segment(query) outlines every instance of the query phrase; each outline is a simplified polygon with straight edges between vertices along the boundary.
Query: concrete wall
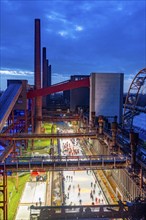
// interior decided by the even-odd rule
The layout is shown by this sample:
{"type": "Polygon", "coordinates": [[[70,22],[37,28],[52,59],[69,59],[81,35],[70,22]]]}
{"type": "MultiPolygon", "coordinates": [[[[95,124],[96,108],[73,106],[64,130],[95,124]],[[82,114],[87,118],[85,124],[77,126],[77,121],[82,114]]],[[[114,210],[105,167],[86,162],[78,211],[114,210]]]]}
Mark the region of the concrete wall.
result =
{"type": "Polygon", "coordinates": [[[72,89],[70,92],[70,109],[74,111],[74,109],[75,111],[77,106],[84,107],[90,106],[89,105],[89,88],[80,88],[78,89],[72,89]]]}
{"type": "MultiPolygon", "coordinates": [[[[70,108],[72,111],[77,110],[75,109],[79,106],[84,108],[85,107],[89,106],[89,88],[85,87],[81,87],[83,88],[79,88],[70,90],[70,108]]],[[[84,75],[73,75],[75,76],[71,76],[71,80],[74,81],[83,79],[88,77],[90,76],[84,75]]]]}
{"type": "Polygon", "coordinates": [[[91,112],[95,112],[96,117],[97,116],[101,115],[106,116],[117,116],[118,118],[118,123],[120,123],[122,119],[122,115],[123,97],[123,83],[124,75],[121,73],[91,73],[90,78],[90,121],[91,119],[91,112]]]}

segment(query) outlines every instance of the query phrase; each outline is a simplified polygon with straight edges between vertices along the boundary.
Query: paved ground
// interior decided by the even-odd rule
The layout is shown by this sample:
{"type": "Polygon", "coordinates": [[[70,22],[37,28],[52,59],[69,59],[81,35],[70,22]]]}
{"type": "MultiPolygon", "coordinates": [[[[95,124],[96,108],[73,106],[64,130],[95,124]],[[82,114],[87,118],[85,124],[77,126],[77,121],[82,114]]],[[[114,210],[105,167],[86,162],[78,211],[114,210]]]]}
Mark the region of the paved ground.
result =
{"type": "Polygon", "coordinates": [[[44,182],[27,182],[21,199],[20,202],[18,209],[17,214],[15,219],[18,220],[29,220],[30,218],[30,214],[29,207],[32,205],[44,205],[45,203],[46,187],[46,183],[44,182]]]}

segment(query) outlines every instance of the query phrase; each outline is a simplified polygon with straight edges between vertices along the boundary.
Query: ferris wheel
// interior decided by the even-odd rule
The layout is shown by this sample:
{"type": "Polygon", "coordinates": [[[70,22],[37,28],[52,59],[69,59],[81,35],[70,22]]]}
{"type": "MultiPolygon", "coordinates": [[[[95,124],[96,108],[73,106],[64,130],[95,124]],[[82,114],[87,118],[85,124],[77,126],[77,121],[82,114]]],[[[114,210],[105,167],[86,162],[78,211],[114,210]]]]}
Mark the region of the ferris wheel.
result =
{"type": "Polygon", "coordinates": [[[131,129],[133,125],[133,120],[134,116],[138,115],[139,114],[139,110],[137,109],[137,105],[140,93],[141,94],[146,94],[146,68],[145,68],[141,70],[140,70],[136,75],[133,80],[129,88],[126,98],[124,106],[123,119],[122,123],[124,128],[131,129]]]}

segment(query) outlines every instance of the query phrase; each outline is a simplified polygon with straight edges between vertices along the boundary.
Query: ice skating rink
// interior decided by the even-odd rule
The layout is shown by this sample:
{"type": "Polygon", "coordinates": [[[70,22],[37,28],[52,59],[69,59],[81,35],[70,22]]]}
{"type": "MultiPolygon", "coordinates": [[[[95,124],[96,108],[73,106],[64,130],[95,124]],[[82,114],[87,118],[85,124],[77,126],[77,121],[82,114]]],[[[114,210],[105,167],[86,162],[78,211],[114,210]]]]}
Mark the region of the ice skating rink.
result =
{"type": "MultiPolygon", "coordinates": [[[[98,179],[95,178],[93,171],[89,170],[85,170],[87,171],[65,171],[63,172],[64,184],[64,189],[65,205],[96,205],[107,204],[106,198],[105,197],[101,189],[99,184],[98,179]]],[[[83,155],[83,151],[80,145],[78,140],[76,138],[74,139],[66,139],[60,140],[61,154],[63,155],[78,156],[83,155]]]]}
{"type": "Polygon", "coordinates": [[[65,196],[66,199],[65,202],[66,205],[92,205],[93,203],[96,205],[98,205],[107,204],[106,200],[98,183],[95,179],[93,175],[92,171],[65,171],[63,174],[65,178],[64,188],[65,196]]]}

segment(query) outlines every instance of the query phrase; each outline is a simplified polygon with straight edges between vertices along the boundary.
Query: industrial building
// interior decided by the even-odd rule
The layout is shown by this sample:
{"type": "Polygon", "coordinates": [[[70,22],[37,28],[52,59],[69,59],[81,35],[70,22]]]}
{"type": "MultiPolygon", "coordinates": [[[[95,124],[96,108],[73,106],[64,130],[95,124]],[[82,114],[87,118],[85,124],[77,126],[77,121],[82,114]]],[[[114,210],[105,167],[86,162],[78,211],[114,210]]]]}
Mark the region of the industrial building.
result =
{"type": "Polygon", "coordinates": [[[106,117],[117,116],[117,120],[120,124],[122,121],[123,98],[123,90],[124,74],[120,73],[91,73],[90,80],[90,120],[91,118],[91,113],[94,112],[96,116],[103,115],[106,117]]]}
{"type": "MultiPolygon", "coordinates": [[[[90,89],[86,87],[81,87],[83,88],[74,89],[70,90],[70,110],[73,111],[77,110],[78,106],[79,107],[83,109],[88,109],[89,107],[89,99],[90,89]]],[[[73,81],[73,80],[75,81],[79,80],[90,77],[86,75],[74,75],[73,77],[72,75],[70,80],[73,81]]]]}

